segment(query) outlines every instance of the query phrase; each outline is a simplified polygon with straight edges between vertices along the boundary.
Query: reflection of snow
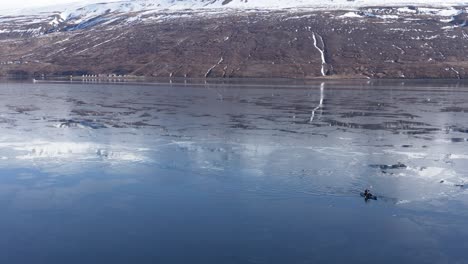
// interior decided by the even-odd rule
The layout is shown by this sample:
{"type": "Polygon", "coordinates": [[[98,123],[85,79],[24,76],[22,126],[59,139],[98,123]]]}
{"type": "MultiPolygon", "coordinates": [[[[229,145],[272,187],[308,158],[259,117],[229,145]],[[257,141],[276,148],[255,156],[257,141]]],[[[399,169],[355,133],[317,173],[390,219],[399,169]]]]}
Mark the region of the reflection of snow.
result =
{"type": "Polygon", "coordinates": [[[408,158],[415,159],[423,159],[427,157],[428,155],[428,153],[426,152],[406,152],[391,150],[386,150],[385,152],[389,154],[404,155],[408,157],[408,158]]]}
{"type": "Polygon", "coordinates": [[[453,154],[449,157],[452,159],[468,159],[468,155],[461,154],[457,155],[458,154],[453,154]]]}
{"type": "MultiPolygon", "coordinates": [[[[305,96],[310,89],[248,89],[232,87],[222,90],[223,103],[212,96],[214,89],[193,89],[188,85],[177,90],[169,89],[163,93],[153,87],[127,88],[132,86],[113,86],[91,89],[85,85],[53,85],[37,84],[33,86],[44,90],[7,89],[0,108],[4,120],[12,120],[0,124],[0,162],[3,168],[23,168],[37,170],[45,174],[37,177],[44,186],[56,184],[60,176],[66,174],[80,175],[84,173],[132,175],[148,170],[151,175],[162,175],[174,170],[196,180],[197,175],[236,177],[253,182],[265,179],[263,192],[276,187],[278,191],[325,195],[350,195],[354,192],[362,191],[362,187],[373,185],[376,193],[399,200],[419,201],[423,198],[434,199],[441,197],[440,193],[461,192],[453,185],[465,182],[467,153],[464,143],[455,144],[445,138],[462,138],[466,135],[450,135],[453,131],[424,134],[424,139],[407,134],[398,134],[393,130],[375,130],[357,127],[344,129],[326,125],[329,119],[341,122],[383,123],[406,117],[392,113],[410,113],[414,121],[430,124],[435,128],[459,125],[463,120],[450,113],[434,113],[439,107],[427,108],[426,103],[409,103],[399,99],[408,97],[427,98],[426,91],[392,91],[368,89],[335,90],[333,83],[321,83],[320,93],[316,84],[313,106],[305,96]],[[230,119],[234,114],[243,122],[255,124],[251,129],[232,129],[230,119]],[[378,103],[379,107],[372,108],[375,116],[346,116],[341,113],[367,113],[368,100],[378,103]],[[370,164],[396,164],[405,163],[406,169],[385,170],[369,167],[370,164]],[[301,117],[302,122],[288,122],[292,110],[301,117]],[[326,103],[327,110],[321,123],[317,122],[326,103]],[[91,129],[97,124],[106,124],[102,129],[91,129]],[[154,126],[128,125],[137,123],[158,125],[154,126]],[[325,85],[329,88],[325,102],[325,85]],[[75,129],[83,125],[90,129],[75,129]],[[28,92],[27,101],[22,94],[28,92]],[[273,92],[280,96],[269,96],[273,92]],[[23,113],[27,105],[29,112],[23,113]],[[277,182],[283,186],[274,186],[277,182]]],[[[22,184],[31,181],[30,175],[21,175],[22,184]]]]}
{"type": "Polygon", "coordinates": [[[406,200],[401,200],[396,203],[396,204],[400,205],[401,204],[407,204],[411,202],[412,201],[406,200]]]}
{"type": "Polygon", "coordinates": [[[398,177],[415,177],[419,179],[427,180],[432,182],[445,183],[452,184],[452,181],[447,181],[447,179],[455,181],[459,181],[461,179],[454,170],[448,168],[436,167],[408,167],[402,172],[392,175],[398,177]]]}
{"type": "Polygon", "coordinates": [[[323,107],[324,96],[324,92],[325,84],[323,81],[320,86],[320,98],[319,105],[312,110],[310,121],[312,123],[314,120],[315,116],[315,112],[323,107]]]}
{"type": "Polygon", "coordinates": [[[85,160],[102,159],[112,161],[143,162],[148,159],[137,149],[136,150],[120,146],[107,146],[88,142],[84,143],[70,142],[57,142],[38,141],[34,142],[3,144],[0,147],[4,149],[9,148],[17,152],[16,158],[21,160],[32,159],[45,159],[62,160],[66,159],[77,160],[85,160]]]}
{"type": "MultiPolygon", "coordinates": [[[[436,167],[430,167],[426,168],[419,170],[418,174],[423,177],[431,177],[440,176],[445,170],[444,168],[436,167]]],[[[447,175],[447,173],[444,173],[444,175],[447,175]]]]}

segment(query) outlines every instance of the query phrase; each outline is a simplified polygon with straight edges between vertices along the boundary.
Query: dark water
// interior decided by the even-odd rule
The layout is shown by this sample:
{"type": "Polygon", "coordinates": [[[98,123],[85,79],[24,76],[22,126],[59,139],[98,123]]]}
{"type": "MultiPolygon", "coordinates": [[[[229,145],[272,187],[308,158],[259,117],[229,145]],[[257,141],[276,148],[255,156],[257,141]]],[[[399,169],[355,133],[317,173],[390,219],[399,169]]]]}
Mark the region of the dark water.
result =
{"type": "Polygon", "coordinates": [[[468,263],[468,183],[468,88],[466,84],[421,81],[406,83],[390,82],[368,83],[313,83],[305,86],[289,85],[165,85],[30,83],[0,83],[0,263],[360,263],[468,263]],[[358,194],[367,187],[380,198],[366,203],[358,194]]]}

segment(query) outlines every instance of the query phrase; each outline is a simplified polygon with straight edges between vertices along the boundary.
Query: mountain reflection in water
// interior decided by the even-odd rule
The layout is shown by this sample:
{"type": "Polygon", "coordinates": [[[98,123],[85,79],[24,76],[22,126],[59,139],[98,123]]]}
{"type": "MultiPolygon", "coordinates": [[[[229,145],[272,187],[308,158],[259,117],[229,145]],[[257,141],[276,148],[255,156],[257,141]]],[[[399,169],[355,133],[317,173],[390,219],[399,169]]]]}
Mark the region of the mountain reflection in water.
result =
{"type": "Polygon", "coordinates": [[[468,111],[468,90],[464,83],[424,82],[315,82],[306,85],[178,84],[146,85],[142,84],[0,83],[0,205],[4,216],[0,221],[3,237],[0,242],[5,251],[0,257],[4,263],[156,263],[184,263],[191,262],[218,263],[275,263],[360,262],[370,253],[378,263],[408,262],[465,263],[468,231],[464,228],[468,205],[468,162],[468,111]],[[365,204],[358,193],[369,187],[380,199],[365,204]]]}

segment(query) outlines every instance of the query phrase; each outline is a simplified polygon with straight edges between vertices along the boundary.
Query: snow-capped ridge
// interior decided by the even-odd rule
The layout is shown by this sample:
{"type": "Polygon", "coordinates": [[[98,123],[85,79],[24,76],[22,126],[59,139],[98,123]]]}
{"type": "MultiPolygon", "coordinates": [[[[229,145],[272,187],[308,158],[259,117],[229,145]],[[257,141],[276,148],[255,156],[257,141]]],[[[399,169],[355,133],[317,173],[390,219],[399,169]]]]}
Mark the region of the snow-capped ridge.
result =
{"type": "Polygon", "coordinates": [[[345,10],[366,7],[378,7],[417,6],[429,8],[434,7],[468,6],[468,1],[448,0],[443,2],[432,0],[392,0],[383,2],[379,0],[321,0],[317,1],[313,0],[292,0],[288,1],[280,0],[180,0],[124,0],[120,1],[116,0],[86,0],[67,4],[40,7],[18,10],[0,10],[0,14],[9,14],[24,15],[45,13],[54,14],[59,14],[64,19],[82,16],[104,14],[107,12],[138,12],[148,10],[172,10],[195,9],[254,9],[272,9],[295,8],[307,8],[337,10],[341,9],[345,10]]]}
{"type": "MultiPolygon", "coordinates": [[[[319,1],[303,0],[282,1],[276,0],[252,0],[248,1],[244,0],[135,0],[133,1],[126,0],[122,1],[99,2],[81,5],[72,5],[58,14],[58,18],[54,17],[48,24],[58,27],[61,23],[75,24],[68,30],[81,29],[104,21],[100,18],[110,14],[117,15],[129,15],[140,14],[144,15],[157,13],[196,10],[202,12],[209,9],[224,12],[241,9],[295,9],[295,10],[307,8],[319,9],[346,10],[354,11],[367,6],[399,6],[398,13],[413,13],[420,12],[415,6],[421,6],[421,12],[429,14],[449,17],[456,16],[464,11],[459,8],[456,9],[451,6],[466,4],[459,1],[451,0],[444,3],[437,2],[433,0],[424,1],[418,0],[411,1],[401,0],[394,0],[383,3],[376,0],[323,0],[319,1]],[[434,7],[440,7],[435,10],[434,7]],[[81,26],[82,23],[88,23],[81,26]],[[92,21],[96,19],[100,21],[92,21]]],[[[357,17],[364,15],[360,14],[347,13],[344,17],[349,16],[357,17]]]]}

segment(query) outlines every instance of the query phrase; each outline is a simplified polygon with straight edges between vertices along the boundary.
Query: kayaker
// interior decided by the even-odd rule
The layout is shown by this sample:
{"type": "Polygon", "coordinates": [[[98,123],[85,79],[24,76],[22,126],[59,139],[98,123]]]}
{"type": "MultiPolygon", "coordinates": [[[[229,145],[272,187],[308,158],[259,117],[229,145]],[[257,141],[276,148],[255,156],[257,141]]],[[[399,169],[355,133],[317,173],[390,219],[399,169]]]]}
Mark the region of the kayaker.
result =
{"type": "Polygon", "coordinates": [[[364,192],[364,195],[365,199],[369,199],[373,196],[372,195],[368,189],[367,188],[364,192]]]}

